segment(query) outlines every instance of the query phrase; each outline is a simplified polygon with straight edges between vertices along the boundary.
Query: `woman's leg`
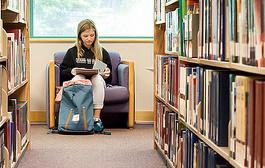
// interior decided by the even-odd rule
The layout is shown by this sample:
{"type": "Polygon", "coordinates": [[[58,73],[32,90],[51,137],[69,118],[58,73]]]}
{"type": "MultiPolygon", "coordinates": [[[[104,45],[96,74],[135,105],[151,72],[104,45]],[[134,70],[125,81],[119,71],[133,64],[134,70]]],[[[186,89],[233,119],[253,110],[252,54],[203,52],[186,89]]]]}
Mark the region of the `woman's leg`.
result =
{"type": "Polygon", "coordinates": [[[104,104],[105,92],[106,84],[102,76],[98,74],[91,77],[91,79],[93,90],[93,96],[94,112],[94,118],[96,122],[100,117],[101,109],[102,109],[104,104]]]}

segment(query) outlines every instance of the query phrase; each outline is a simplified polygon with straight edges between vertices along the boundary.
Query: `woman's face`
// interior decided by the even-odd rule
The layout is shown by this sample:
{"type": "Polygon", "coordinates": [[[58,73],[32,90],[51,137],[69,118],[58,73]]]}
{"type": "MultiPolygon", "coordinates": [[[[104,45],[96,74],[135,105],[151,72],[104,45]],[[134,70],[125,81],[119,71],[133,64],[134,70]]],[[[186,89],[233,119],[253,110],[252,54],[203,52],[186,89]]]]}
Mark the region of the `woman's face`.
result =
{"type": "Polygon", "coordinates": [[[95,31],[92,29],[88,29],[86,30],[83,32],[82,32],[80,36],[81,36],[81,40],[82,40],[84,46],[88,48],[90,48],[93,43],[95,40],[95,31]]]}

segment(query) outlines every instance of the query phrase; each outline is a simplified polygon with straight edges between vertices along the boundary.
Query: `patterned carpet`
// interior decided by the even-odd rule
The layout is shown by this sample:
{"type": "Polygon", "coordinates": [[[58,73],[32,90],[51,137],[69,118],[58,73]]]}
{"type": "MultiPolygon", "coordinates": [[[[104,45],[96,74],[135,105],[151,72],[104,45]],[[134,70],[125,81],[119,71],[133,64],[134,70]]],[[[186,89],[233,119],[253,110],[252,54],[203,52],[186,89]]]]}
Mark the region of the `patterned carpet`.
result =
{"type": "Polygon", "coordinates": [[[112,135],[69,135],[47,134],[47,129],[45,125],[31,125],[31,149],[25,153],[18,166],[20,168],[90,168],[164,168],[166,167],[156,150],[153,149],[153,125],[136,125],[134,129],[109,129],[112,133],[112,135]]]}

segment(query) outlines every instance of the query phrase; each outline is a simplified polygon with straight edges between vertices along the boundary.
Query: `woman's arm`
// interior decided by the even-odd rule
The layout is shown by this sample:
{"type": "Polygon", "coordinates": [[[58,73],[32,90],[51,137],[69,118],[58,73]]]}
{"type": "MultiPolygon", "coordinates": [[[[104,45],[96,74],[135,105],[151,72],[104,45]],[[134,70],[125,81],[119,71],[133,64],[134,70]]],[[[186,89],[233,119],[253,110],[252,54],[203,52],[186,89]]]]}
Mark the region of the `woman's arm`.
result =
{"type": "Polygon", "coordinates": [[[63,60],[63,61],[60,66],[60,79],[61,83],[65,81],[70,80],[73,78],[73,74],[72,76],[71,71],[75,66],[75,56],[73,52],[69,49],[66,54],[63,60]]]}
{"type": "Polygon", "coordinates": [[[112,69],[111,60],[108,52],[103,48],[102,53],[103,51],[103,62],[106,63],[108,68],[109,68],[110,72],[109,78],[108,76],[105,80],[107,84],[111,84],[112,78],[112,69]]]}

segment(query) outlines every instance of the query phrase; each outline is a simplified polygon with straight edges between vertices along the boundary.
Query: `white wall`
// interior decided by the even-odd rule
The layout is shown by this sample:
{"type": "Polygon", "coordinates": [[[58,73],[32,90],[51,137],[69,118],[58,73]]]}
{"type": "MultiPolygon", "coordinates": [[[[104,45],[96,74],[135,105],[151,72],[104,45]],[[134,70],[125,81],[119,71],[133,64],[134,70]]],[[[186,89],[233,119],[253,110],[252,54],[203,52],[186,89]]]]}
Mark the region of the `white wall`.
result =
{"type": "MultiPolygon", "coordinates": [[[[136,98],[136,111],[151,111],[153,108],[153,73],[145,68],[153,67],[153,43],[102,43],[103,47],[110,51],[116,51],[120,53],[122,59],[133,60],[135,64],[135,76],[136,84],[135,88],[136,98]]],[[[53,59],[53,53],[59,51],[64,51],[73,46],[73,43],[48,43],[30,42],[30,57],[31,55],[30,63],[31,67],[30,76],[30,97],[31,95],[30,105],[31,111],[46,111],[45,102],[45,69],[49,59],[53,59]]]]}

